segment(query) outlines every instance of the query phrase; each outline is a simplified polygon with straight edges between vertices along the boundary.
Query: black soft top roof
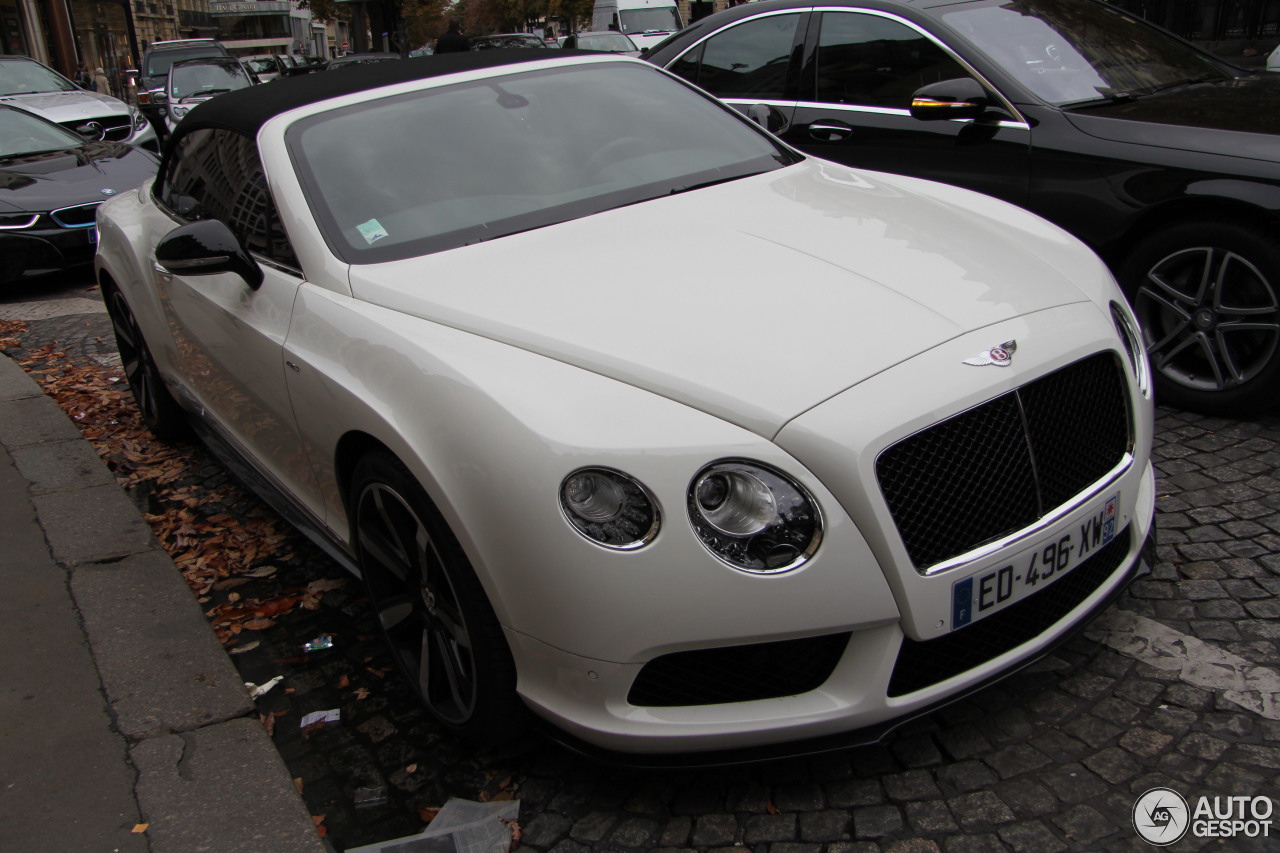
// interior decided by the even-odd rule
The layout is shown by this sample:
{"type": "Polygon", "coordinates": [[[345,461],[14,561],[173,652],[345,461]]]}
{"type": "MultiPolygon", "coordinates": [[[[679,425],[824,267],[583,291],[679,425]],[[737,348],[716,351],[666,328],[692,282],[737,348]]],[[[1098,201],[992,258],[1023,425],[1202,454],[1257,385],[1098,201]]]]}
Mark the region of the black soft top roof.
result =
{"type": "Polygon", "coordinates": [[[301,106],[369,89],[476,69],[543,60],[600,55],[574,51],[553,52],[513,49],[475,52],[448,53],[357,66],[333,72],[319,71],[304,75],[284,78],[222,94],[203,103],[184,118],[170,140],[170,146],[185,133],[204,128],[226,129],[253,137],[265,122],[277,115],[301,106]]]}

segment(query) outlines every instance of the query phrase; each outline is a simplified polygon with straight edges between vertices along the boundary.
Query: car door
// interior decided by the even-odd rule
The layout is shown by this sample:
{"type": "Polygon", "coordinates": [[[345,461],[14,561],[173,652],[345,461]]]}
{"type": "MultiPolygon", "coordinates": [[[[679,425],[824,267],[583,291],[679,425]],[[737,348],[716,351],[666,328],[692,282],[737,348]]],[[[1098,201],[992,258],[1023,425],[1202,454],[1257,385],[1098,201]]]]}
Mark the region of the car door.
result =
{"type": "Polygon", "coordinates": [[[800,93],[791,120],[781,135],[785,141],[816,156],[859,167],[911,175],[963,186],[1022,205],[1027,202],[1031,129],[1014,108],[952,51],[915,23],[889,13],[866,9],[818,8],[811,15],[799,81],[800,93]],[[911,117],[912,96],[922,86],[967,77],[977,78],[998,106],[978,120],[922,120],[911,117]]]}
{"type": "Polygon", "coordinates": [[[174,341],[175,361],[186,390],[214,421],[224,437],[293,495],[310,493],[311,473],[300,444],[286,383],[283,347],[302,274],[276,212],[254,141],[229,130],[198,130],[181,137],[167,164],[156,202],[173,218],[172,228],[189,221],[215,219],[227,225],[262,268],[265,280],[254,290],[236,273],[185,275],[168,272],[151,258],[151,273],[174,341]]]}
{"type": "Polygon", "coordinates": [[[772,12],[735,22],[683,54],[669,66],[669,70],[698,85],[775,133],[785,133],[795,109],[799,83],[800,59],[808,12],[803,9],[772,12]]]}

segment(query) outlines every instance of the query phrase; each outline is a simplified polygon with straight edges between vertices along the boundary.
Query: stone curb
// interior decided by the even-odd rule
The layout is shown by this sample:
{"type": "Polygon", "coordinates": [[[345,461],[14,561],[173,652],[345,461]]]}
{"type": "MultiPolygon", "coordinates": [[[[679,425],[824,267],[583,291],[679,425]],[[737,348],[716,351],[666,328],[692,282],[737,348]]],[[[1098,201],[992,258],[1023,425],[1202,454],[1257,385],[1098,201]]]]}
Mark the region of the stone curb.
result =
{"type": "MultiPolygon", "coordinates": [[[[10,357],[0,357],[0,439],[28,483],[28,495],[52,556],[49,568],[65,572],[72,601],[100,679],[101,693],[84,699],[99,704],[104,694],[119,737],[126,739],[135,795],[151,853],[189,853],[196,850],[319,853],[327,850],[272,741],[252,714],[254,706],[180,574],[130,502],[63,412],[10,357]]],[[[50,837],[47,849],[58,849],[63,839],[50,837]]],[[[59,773],[76,773],[75,766],[62,766],[59,773]]]]}

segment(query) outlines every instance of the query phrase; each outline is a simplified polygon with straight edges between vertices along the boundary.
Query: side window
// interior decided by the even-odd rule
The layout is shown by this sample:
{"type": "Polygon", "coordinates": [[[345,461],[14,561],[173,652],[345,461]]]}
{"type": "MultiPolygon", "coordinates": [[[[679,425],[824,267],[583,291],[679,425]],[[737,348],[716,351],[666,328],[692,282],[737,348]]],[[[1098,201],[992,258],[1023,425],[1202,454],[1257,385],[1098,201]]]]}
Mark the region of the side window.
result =
{"type": "Polygon", "coordinates": [[[690,62],[683,60],[673,65],[671,70],[721,98],[745,97],[761,99],[784,99],[788,97],[787,88],[788,73],[801,14],[795,13],[758,18],[733,27],[709,39],[699,50],[701,57],[690,62]]]}
{"type": "Polygon", "coordinates": [[[817,58],[816,99],[823,102],[908,109],[913,93],[922,86],[942,80],[968,77],[970,73],[938,45],[915,30],[897,21],[862,13],[826,12],[822,16],[817,58]]]}
{"type": "Polygon", "coordinates": [[[299,269],[299,264],[280,223],[253,140],[231,131],[202,129],[184,135],[168,163],[158,201],[181,218],[189,220],[217,219],[226,224],[249,251],[286,266],[299,269]]]}

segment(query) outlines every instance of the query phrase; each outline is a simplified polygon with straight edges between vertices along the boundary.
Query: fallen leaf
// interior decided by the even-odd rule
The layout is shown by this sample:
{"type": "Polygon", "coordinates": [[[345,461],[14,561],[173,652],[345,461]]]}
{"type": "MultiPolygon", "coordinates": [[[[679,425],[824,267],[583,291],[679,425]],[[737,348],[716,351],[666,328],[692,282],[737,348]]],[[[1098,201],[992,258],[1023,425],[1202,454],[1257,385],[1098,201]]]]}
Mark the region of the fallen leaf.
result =
{"type": "Polygon", "coordinates": [[[502,818],[503,822],[507,824],[511,831],[511,842],[508,849],[509,853],[513,853],[519,849],[522,835],[521,827],[517,821],[513,819],[502,818]]]}
{"type": "Polygon", "coordinates": [[[134,834],[140,834],[146,832],[149,826],[149,823],[136,823],[131,832],[134,834]]]}
{"type": "Polygon", "coordinates": [[[409,765],[405,768],[407,773],[415,773],[419,766],[415,763],[409,765]]]}
{"type": "Polygon", "coordinates": [[[426,807],[419,810],[418,814],[424,823],[430,823],[439,814],[440,808],[426,807]]]}

